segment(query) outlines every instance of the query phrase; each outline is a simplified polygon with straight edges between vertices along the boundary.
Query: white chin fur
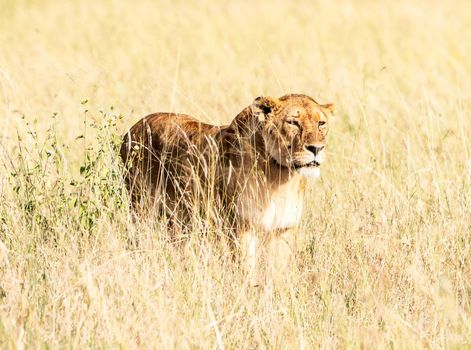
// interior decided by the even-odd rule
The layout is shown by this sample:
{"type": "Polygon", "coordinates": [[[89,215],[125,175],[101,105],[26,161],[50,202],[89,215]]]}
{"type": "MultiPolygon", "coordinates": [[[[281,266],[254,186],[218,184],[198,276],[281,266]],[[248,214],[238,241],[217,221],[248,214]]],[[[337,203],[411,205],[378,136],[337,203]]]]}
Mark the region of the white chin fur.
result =
{"type": "Polygon", "coordinates": [[[307,166],[309,167],[302,167],[297,169],[298,173],[307,178],[314,179],[319,178],[320,176],[320,171],[319,167],[307,166]]]}

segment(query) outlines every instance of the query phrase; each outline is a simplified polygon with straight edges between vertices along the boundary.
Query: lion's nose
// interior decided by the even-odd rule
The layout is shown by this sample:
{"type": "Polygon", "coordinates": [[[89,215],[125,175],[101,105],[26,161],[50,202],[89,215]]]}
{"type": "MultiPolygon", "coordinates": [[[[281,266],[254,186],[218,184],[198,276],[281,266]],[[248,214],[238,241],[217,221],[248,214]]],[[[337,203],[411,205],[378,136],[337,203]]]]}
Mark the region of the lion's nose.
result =
{"type": "Polygon", "coordinates": [[[315,155],[313,156],[317,156],[324,147],[325,146],[320,146],[310,145],[306,147],[308,151],[312,152],[315,155]]]}

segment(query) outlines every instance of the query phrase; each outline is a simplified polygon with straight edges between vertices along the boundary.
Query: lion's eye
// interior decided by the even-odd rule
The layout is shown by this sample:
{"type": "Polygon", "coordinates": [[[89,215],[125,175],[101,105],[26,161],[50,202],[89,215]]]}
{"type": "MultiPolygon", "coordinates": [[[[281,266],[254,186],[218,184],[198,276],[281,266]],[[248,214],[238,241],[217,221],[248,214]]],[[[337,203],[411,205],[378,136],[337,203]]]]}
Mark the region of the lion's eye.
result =
{"type": "Polygon", "coordinates": [[[319,127],[322,127],[326,125],[326,121],[319,121],[318,124],[319,127]]]}
{"type": "Polygon", "coordinates": [[[291,119],[287,119],[287,121],[286,122],[291,125],[293,125],[297,127],[299,127],[300,126],[298,120],[293,118],[291,119]]]}

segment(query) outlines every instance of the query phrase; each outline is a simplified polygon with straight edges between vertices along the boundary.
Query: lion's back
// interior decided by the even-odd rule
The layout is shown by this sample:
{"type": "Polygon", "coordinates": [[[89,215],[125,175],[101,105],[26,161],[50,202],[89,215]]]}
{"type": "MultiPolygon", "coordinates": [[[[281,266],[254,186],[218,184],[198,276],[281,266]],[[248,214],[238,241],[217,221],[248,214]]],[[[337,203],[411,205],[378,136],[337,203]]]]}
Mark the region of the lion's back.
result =
{"type": "Polygon", "coordinates": [[[198,143],[201,138],[205,136],[212,136],[219,131],[218,127],[201,122],[191,116],[183,114],[165,113],[154,113],[143,118],[133,125],[125,135],[121,149],[121,157],[125,160],[129,157],[129,153],[134,149],[141,147],[150,147],[154,153],[166,147],[181,147],[189,144],[198,143]]]}
{"type": "Polygon", "coordinates": [[[201,155],[208,146],[220,132],[220,127],[201,122],[194,118],[185,114],[163,113],[155,113],[145,117],[132,126],[125,136],[120,150],[120,154],[126,169],[125,174],[125,182],[134,199],[140,200],[144,191],[150,191],[152,195],[158,190],[159,184],[165,183],[166,192],[175,193],[180,186],[177,182],[186,183],[190,177],[188,164],[195,163],[195,158],[201,155]]]}

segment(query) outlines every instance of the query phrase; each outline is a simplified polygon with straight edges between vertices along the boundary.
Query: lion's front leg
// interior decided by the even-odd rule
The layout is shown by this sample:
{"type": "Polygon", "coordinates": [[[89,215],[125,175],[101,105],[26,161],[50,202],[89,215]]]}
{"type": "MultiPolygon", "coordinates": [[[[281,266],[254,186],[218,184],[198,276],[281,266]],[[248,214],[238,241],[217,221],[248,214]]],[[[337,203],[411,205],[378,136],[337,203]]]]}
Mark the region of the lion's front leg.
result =
{"type": "Polygon", "coordinates": [[[260,274],[258,270],[259,265],[258,261],[260,252],[260,240],[257,234],[257,231],[253,228],[245,229],[239,233],[239,244],[240,256],[243,267],[246,274],[249,279],[250,286],[259,286],[260,284],[258,279],[260,274]]]}
{"type": "Polygon", "coordinates": [[[267,244],[267,260],[269,277],[276,281],[281,281],[286,274],[293,265],[294,261],[294,253],[296,249],[296,236],[298,229],[296,228],[288,228],[290,229],[277,230],[273,232],[267,244]]]}

